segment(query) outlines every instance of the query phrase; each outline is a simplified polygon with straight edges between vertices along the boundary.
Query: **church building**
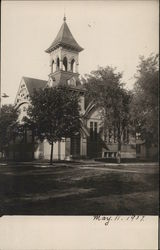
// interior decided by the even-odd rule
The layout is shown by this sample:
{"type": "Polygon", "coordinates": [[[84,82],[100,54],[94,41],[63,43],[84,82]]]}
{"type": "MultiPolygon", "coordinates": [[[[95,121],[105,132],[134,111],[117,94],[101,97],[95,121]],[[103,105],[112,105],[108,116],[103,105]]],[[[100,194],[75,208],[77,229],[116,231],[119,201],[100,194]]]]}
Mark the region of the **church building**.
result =
{"type": "MultiPolygon", "coordinates": [[[[15,101],[16,108],[20,111],[19,120],[22,124],[22,118],[26,115],[28,107],[30,104],[30,98],[34,90],[47,87],[52,87],[60,85],[68,85],[71,89],[80,93],[81,121],[81,129],[79,134],[71,138],[66,138],[54,144],[54,150],[53,159],[61,159],[61,160],[73,158],[92,158],[111,157],[115,157],[116,153],[118,150],[118,143],[114,140],[107,141],[104,137],[103,133],[101,115],[101,110],[98,109],[91,103],[85,108],[85,90],[79,79],[79,54],[83,49],[74,38],[66,22],[66,17],[64,17],[63,23],[55,39],[45,52],[49,54],[49,58],[50,72],[48,81],[26,77],[22,77],[15,101]]],[[[14,156],[15,159],[20,160],[46,159],[50,158],[50,144],[45,140],[42,142],[36,141],[31,131],[24,131],[24,136],[23,140],[21,139],[15,143],[14,156]]],[[[132,158],[136,158],[136,146],[134,138],[130,138],[130,140],[122,146],[122,156],[132,158]]]]}

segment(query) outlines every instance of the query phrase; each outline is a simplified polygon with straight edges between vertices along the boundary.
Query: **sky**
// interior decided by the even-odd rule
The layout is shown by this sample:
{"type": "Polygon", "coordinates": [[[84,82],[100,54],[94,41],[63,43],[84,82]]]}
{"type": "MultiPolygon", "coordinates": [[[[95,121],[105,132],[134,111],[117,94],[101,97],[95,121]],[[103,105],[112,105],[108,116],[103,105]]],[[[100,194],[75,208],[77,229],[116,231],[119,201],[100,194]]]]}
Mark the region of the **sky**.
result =
{"type": "Polygon", "coordinates": [[[2,104],[13,103],[15,99],[22,76],[30,77],[47,80],[50,72],[49,63],[49,54],[44,52],[50,45],[56,36],[63,22],[64,11],[66,16],[68,25],[75,39],[84,50],[80,53],[79,60],[79,74],[83,75],[97,69],[98,66],[110,66],[117,67],[117,71],[123,72],[123,79],[128,89],[132,89],[134,82],[134,76],[139,60],[140,55],[147,57],[152,53],[158,53],[159,41],[159,12],[158,0],[136,1],[127,0],[125,1],[100,1],[95,1],[2,1],[1,8],[1,83],[2,93],[9,95],[9,98],[2,98],[2,104]]]}

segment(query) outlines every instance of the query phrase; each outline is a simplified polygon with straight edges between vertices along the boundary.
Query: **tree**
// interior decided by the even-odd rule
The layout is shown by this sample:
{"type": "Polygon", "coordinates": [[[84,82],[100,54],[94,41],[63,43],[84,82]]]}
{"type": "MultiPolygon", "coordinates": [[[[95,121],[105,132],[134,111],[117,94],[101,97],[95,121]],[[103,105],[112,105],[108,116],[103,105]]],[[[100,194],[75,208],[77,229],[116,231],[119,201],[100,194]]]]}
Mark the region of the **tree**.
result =
{"type": "Polygon", "coordinates": [[[158,54],[152,54],[147,58],[140,56],[139,58],[140,60],[135,77],[136,80],[134,86],[134,93],[132,103],[132,114],[136,129],[136,131],[141,135],[141,139],[145,140],[146,146],[150,148],[151,143],[158,144],[158,90],[159,92],[158,85],[158,78],[159,74],[158,65],[158,61],[159,57],[158,54]]]}
{"type": "Polygon", "coordinates": [[[1,109],[0,118],[0,150],[2,153],[2,154],[6,153],[10,143],[14,138],[15,137],[15,133],[17,133],[18,123],[17,118],[18,120],[18,112],[13,105],[3,105],[1,109]]]}
{"type": "Polygon", "coordinates": [[[48,141],[51,146],[50,161],[52,165],[53,153],[53,144],[58,141],[65,137],[65,138],[69,137],[79,131],[80,127],[80,122],[79,117],[80,119],[79,110],[80,110],[79,103],[79,99],[78,94],[72,91],[66,86],[60,86],[58,87],[41,89],[34,92],[31,98],[31,104],[28,110],[28,118],[25,118],[25,121],[36,131],[36,135],[41,141],[45,139],[48,141]]]}
{"type": "Polygon", "coordinates": [[[124,89],[124,85],[121,80],[122,78],[122,73],[116,73],[116,68],[110,67],[109,66],[104,68],[100,67],[99,66],[98,70],[93,71],[83,79],[85,86],[87,90],[86,93],[86,99],[88,104],[91,101],[97,106],[101,108],[103,121],[104,133],[110,132],[116,129],[118,145],[118,150],[121,151],[121,143],[123,139],[124,131],[128,129],[130,119],[129,110],[129,106],[131,99],[131,95],[128,91],[124,89]]]}

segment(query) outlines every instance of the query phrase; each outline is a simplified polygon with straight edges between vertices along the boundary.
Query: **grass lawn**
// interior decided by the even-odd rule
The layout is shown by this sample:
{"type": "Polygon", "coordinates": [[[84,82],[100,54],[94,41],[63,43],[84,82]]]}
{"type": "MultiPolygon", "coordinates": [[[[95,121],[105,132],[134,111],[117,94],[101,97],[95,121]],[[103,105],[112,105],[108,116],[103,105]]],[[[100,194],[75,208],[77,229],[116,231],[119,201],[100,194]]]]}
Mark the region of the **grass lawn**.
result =
{"type": "Polygon", "coordinates": [[[158,166],[137,166],[120,166],[94,167],[72,166],[55,166],[51,167],[39,166],[0,166],[0,215],[7,215],[94,215],[98,214],[105,215],[158,215],[159,211],[158,206],[158,166]]]}

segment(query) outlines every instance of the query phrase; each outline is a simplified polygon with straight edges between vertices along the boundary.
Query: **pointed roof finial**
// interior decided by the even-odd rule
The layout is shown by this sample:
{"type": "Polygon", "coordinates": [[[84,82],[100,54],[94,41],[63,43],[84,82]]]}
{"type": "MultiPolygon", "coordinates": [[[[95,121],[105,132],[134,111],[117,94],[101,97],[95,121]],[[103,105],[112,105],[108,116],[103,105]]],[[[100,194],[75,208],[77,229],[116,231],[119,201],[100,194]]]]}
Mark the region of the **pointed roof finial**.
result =
{"type": "Polygon", "coordinates": [[[65,22],[66,21],[66,17],[64,12],[64,16],[63,21],[65,22]]]}
{"type": "Polygon", "coordinates": [[[79,46],[79,45],[74,38],[66,22],[66,17],[64,13],[64,17],[63,19],[64,21],[56,37],[50,46],[46,51],[48,53],[52,52],[53,51],[58,47],[60,46],[69,48],[75,51],[79,52],[83,50],[83,48],[79,46]]]}

